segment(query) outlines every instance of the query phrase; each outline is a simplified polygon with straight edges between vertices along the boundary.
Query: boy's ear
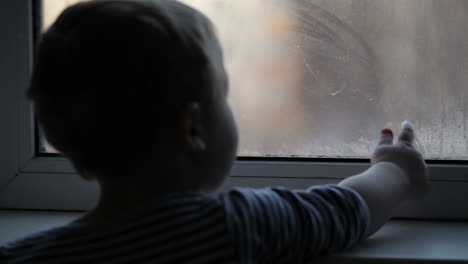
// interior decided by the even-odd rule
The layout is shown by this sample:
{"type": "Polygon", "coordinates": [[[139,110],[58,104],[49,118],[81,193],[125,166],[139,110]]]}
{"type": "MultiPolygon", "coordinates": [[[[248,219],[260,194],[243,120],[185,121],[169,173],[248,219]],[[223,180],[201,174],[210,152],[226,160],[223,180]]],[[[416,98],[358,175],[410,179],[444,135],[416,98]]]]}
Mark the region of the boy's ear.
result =
{"type": "Polygon", "coordinates": [[[203,125],[201,108],[200,103],[196,102],[190,102],[184,109],[180,120],[179,129],[179,138],[183,146],[184,147],[193,152],[203,152],[206,148],[206,144],[205,140],[203,136],[204,129],[203,125]]]}

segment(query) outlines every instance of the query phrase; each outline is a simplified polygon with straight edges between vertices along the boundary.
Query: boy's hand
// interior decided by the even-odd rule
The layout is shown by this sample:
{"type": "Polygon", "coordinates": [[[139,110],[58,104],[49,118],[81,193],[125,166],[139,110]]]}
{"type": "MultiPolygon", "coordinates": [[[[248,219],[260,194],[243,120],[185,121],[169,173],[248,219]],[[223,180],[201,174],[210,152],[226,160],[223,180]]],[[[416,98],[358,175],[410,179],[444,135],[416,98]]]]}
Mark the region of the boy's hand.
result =
{"type": "Polygon", "coordinates": [[[373,154],[371,160],[372,165],[381,162],[389,162],[394,164],[401,168],[402,170],[408,178],[410,185],[410,191],[409,198],[420,198],[428,192],[427,168],[424,159],[420,153],[415,150],[413,146],[414,136],[414,127],[410,122],[406,121],[402,125],[402,129],[395,145],[393,142],[393,132],[389,129],[382,129],[380,141],[373,154]]]}

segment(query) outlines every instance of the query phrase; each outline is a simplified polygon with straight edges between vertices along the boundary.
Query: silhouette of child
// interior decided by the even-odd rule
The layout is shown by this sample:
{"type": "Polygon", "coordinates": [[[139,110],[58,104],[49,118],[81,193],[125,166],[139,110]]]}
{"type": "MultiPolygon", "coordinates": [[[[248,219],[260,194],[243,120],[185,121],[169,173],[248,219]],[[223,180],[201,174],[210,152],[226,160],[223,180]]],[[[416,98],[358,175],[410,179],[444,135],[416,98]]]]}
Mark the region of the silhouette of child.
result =
{"type": "Polygon", "coordinates": [[[405,122],[397,143],[393,144],[392,130],[382,130],[380,142],[372,157],[372,166],[363,173],[348,178],[336,185],[315,186],[301,191],[277,187],[260,189],[236,188],[220,194],[211,193],[226,179],[236,157],[237,133],[235,122],[227,101],[228,78],[224,69],[222,51],[210,22],[204,15],[176,1],[168,0],[143,1],[104,0],[80,3],[66,9],[41,38],[38,46],[28,97],[32,100],[37,117],[48,141],[72,162],[79,174],[86,179],[98,181],[101,198],[94,209],[67,225],[36,233],[0,247],[0,263],[301,263],[318,255],[328,254],[348,248],[377,231],[390,217],[393,209],[407,199],[421,197],[427,190],[426,168],[423,158],[412,146],[414,132],[411,124],[405,122]]]}

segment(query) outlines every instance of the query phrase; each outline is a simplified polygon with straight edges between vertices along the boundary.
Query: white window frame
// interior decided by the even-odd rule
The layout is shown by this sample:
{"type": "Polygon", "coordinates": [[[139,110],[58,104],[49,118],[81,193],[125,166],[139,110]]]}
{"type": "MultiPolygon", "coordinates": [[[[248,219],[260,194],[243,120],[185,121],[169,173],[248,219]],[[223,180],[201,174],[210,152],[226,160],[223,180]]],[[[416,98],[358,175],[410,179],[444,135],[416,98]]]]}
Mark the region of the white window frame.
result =
{"type": "MultiPolygon", "coordinates": [[[[72,210],[85,210],[92,207],[97,198],[98,190],[96,184],[87,182],[79,177],[66,159],[59,157],[36,156],[35,150],[34,119],[31,105],[25,99],[24,94],[28,84],[32,62],[33,24],[33,0],[17,0],[13,1],[0,1],[0,30],[2,37],[0,45],[0,208],[72,210]]],[[[339,162],[301,161],[266,161],[237,161],[229,178],[221,189],[237,186],[261,187],[275,185],[281,185],[296,189],[303,189],[316,184],[336,183],[348,176],[357,174],[369,167],[369,162],[348,162],[344,160],[339,162]]],[[[409,202],[394,214],[400,217],[434,219],[468,219],[468,164],[430,164],[429,166],[429,175],[431,182],[431,192],[424,200],[409,202]]]]}

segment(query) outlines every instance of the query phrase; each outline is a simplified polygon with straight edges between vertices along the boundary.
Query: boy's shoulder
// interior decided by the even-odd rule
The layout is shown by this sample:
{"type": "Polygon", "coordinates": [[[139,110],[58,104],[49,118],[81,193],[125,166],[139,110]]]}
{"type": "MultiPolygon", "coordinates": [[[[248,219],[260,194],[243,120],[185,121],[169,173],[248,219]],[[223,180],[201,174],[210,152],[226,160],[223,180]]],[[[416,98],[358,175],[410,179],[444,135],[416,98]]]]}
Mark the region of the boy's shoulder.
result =
{"type": "MultiPolygon", "coordinates": [[[[138,258],[146,254],[162,254],[164,258],[174,258],[171,252],[183,252],[183,248],[189,248],[195,245],[214,246],[213,250],[220,246],[206,244],[206,242],[199,239],[211,234],[210,228],[219,228],[216,230],[225,230],[224,235],[216,240],[221,241],[220,245],[226,245],[230,239],[225,227],[224,216],[221,204],[215,195],[175,194],[169,194],[151,198],[143,204],[109,220],[86,223],[72,223],[62,226],[34,233],[0,246],[0,263],[47,263],[52,259],[61,263],[75,262],[77,258],[93,262],[108,256],[116,260],[120,258],[138,258]],[[158,252],[158,248],[169,248],[169,254],[158,252]],[[148,248],[125,254],[122,252],[131,252],[132,248],[148,248]]],[[[232,258],[231,248],[224,248],[231,254],[224,257],[232,258]]],[[[201,257],[196,251],[191,257],[196,258],[201,257]]]]}

